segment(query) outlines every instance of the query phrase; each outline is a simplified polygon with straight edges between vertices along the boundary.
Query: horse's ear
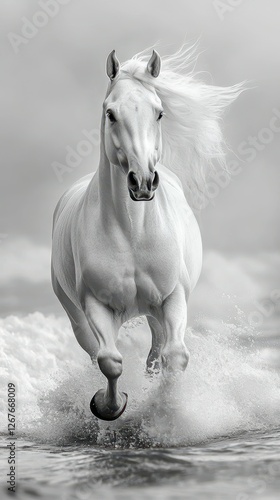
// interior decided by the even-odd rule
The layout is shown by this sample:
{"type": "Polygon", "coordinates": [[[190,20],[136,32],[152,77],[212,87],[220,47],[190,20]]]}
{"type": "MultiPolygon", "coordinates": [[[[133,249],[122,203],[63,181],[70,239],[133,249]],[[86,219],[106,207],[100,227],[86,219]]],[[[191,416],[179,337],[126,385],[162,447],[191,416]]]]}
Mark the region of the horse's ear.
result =
{"type": "Polygon", "coordinates": [[[154,77],[158,77],[161,67],[161,60],[160,56],[157,51],[153,50],[152,56],[151,57],[148,63],[147,67],[147,71],[154,77]]]}
{"type": "Polygon", "coordinates": [[[113,50],[109,55],[107,59],[106,68],[107,74],[111,81],[112,80],[118,75],[120,64],[115,54],[115,50],[113,50]]]}

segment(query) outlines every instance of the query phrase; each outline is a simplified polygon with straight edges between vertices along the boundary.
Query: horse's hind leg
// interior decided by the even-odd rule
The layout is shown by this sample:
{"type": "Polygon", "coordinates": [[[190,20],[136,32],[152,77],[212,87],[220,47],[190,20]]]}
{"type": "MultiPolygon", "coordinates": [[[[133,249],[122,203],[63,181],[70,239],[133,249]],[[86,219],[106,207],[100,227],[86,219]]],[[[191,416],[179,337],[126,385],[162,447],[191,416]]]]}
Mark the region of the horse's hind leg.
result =
{"type": "Polygon", "coordinates": [[[150,374],[157,373],[160,368],[160,361],[161,349],[164,343],[164,334],[163,329],[161,325],[157,319],[151,316],[147,316],[147,320],[151,331],[152,337],[152,342],[150,351],[147,359],[146,366],[147,372],[150,374]]]}
{"type": "Polygon", "coordinates": [[[90,407],[94,415],[104,420],[113,420],[119,417],[125,409],[127,401],[127,395],[118,391],[117,385],[118,379],[122,372],[122,357],[115,344],[120,324],[117,323],[112,310],[111,310],[101,303],[91,295],[87,294],[85,298],[84,303],[84,310],[86,317],[91,329],[95,336],[98,343],[97,361],[99,365],[100,371],[104,374],[108,381],[107,390],[101,389],[96,393],[92,399],[90,407]]]}

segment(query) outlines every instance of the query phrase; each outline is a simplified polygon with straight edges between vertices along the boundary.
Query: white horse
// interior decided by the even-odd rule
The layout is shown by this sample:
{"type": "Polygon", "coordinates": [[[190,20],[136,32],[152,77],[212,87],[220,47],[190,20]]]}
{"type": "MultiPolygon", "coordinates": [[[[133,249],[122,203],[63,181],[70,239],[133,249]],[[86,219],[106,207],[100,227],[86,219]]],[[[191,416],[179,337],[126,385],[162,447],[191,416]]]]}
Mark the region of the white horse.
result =
{"type": "Polygon", "coordinates": [[[199,227],[185,196],[194,195],[197,203],[204,183],[204,172],[211,167],[213,158],[222,159],[222,136],[220,132],[219,119],[222,109],[241,92],[239,85],[227,89],[205,85],[196,80],[192,73],[184,74],[190,62],[190,53],[182,47],[175,55],[161,59],[155,50],[150,58],[143,52],[120,66],[114,51],[107,58],[107,73],[110,81],[103,107],[101,130],[100,162],[96,172],[80,180],[62,196],[55,210],[53,230],[52,277],[54,291],[69,316],[76,338],[82,347],[98,365],[108,381],[107,389],[100,389],[92,399],[90,407],[95,416],[105,420],[114,420],[122,414],[127,404],[127,394],[118,391],[117,383],[122,371],[122,356],[116,346],[118,331],[125,320],[145,314],[152,333],[151,349],[147,359],[147,370],[160,367],[165,372],[177,373],[186,369],[189,356],[184,340],[187,323],[187,304],[189,295],[195,286],[201,270],[202,248],[199,227]]]}

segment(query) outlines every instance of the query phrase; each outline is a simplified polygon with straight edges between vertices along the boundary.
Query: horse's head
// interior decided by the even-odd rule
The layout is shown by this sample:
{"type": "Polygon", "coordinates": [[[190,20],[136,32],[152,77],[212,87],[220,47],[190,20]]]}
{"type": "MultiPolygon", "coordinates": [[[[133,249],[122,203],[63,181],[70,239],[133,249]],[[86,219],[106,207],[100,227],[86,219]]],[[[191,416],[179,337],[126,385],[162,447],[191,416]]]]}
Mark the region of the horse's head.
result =
{"type": "MultiPolygon", "coordinates": [[[[152,200],[159,183],[159,176],[156,169],[161,153],[161,129],[160,122],[163,115],[162,103],[151,85],[145,86],[139,81],[121,70],[114,50],[107,58],[107,73],[111,81],[110,87],[104,105],[105,133],[104,139],[106,155],[111,163],[124,171],[127,177],[127,185],[131,199],[135,201],[152,200]]],[[[155,50],[145,69],[151,77],[155,78],[159,75],[161,63],[160,56],[155,50]]]]}

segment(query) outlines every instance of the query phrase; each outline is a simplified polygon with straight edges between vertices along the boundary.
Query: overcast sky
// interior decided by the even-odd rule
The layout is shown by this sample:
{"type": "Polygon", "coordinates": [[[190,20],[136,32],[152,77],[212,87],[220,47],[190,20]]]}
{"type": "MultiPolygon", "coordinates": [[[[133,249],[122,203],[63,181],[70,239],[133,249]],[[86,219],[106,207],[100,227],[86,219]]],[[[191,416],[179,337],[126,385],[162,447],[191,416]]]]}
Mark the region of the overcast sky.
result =
{"type": "MultiPolygon", "coordinates": [[[[60,182],[52,166],[54,162],[64,163],[68,147],[75,148],[84,137],[83,130],[99,130],[101,109],[107,83],[104,67],[107,55],[114,48],[122,61],[158,41],[158,50],[162,55],[174,51],[185,41],[195,42],[200,37],[197,70],[205,72],[205,81],[220,85],[230,85],[247,79],[253,89],[243,94],[227,113],[224,120],[224,129],[227,141],[232,151],[227,158],[238,162],[240,172],[211,202],[199,216],[205,252],[221,256],[225,259],[263,259],[269,276],[277,276],[277,268],[273,273],[279,249],[280,175],[279,161],[280,115],[280,66],[279,61],[280,39],[280,5],[278,0],[246,0],[238,2],[206,0],[143,0],[136,2],[126,0],[94,2],[87,0],[51,1],[1,0],[0,11],[2,21],[1,54],[1,151],[2,155],[0,245],[2,272],[0,314],[35,311],[60,311],[49,285],[49,251],[51,243],[51,224],[54,207],[62,193],[78,178],[96,169],[98,162],[98,145],[94,145],[90,154],[84,157],[79,165],[63,175],[60,182]],[[258,137],[256,146],[247,146],[251,136],[258,137]],[[40,4],[49,6],[49,13],[42,16],[40,4]],[[38,29],[34,23],[46,24],[38,29]]],[[[244,273],[255,273],[245,266],[244,273]]]]}

